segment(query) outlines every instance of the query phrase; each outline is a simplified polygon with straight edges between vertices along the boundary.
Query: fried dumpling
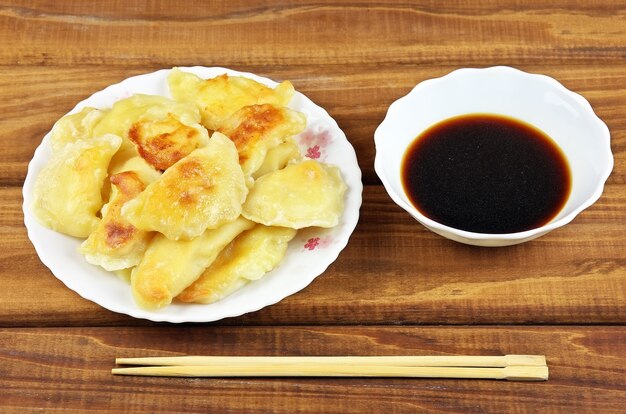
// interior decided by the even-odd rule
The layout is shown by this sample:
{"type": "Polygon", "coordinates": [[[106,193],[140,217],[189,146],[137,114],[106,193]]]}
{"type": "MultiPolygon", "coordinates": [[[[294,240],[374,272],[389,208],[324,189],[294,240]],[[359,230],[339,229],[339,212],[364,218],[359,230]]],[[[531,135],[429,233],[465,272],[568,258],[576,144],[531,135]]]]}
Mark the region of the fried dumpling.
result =
{"type": "Polygon", "coordinates": [[[165,97],[153,95],[137,94],[116,102],[109,111],[94,128],[93,135],[97,136],[107,133],[112,133],[122,137],[123,141],[120,152],[116,156],[115,162],[123,162],[138,154],[145,158],[148,163],[156,162],[155,168],[159,169],[173,160],[182,158],[196,148],[205,145],[208,140],[208,134],[205,128],[200,125],[200,113],[194,105],[174,101],[165,97]],[[165,150],[167,155],[159,157],[155,154],[155,150],[165,150]],[[135,148],[135,144],[139,147],[139,151],[135,148]]]}
{"type": "Polygon", "coordinates": [[[125,282],[129,284],[130,284],[131,277],[132,271],[134,267],[133,268],[129,268],[121,269],[113,271],[114,274],[119,278],[125,282]]]}
{"type": "MultiPolygon", "coordinates": [[[[161,172],[157,170],[146,162],[143,158],[134,152],[126,152],[122,157],[118,151],[109,164],[109,175],[111,176],[122,172],[131,171],[135,172],[141,181],[147,185],[157,180],[160,176],[161,172]]],[[[105,180],[105,181],[102,191],[103,199],[106,200],[110,199],[111,187],[110,180],[105,180]]]]}
{"type": "Polygon", "coordinates": [[[255,224],[240,216],[235,220],[213,230],[208,230],[195,239],[187,241],[173,241],[158,233],[152,240],[139,265],[132,270],[131,277],[131,286],[133,295],[139,306],[145,309],[156,309],[161,308],[171,303],[172,299],[198,278],[201,274],[215,259],[221,250],[243,231],[252,228],[255,224]]]}
{"type": "Polygon", "coordinates": [[[134,198],[145,189],[145,185],[135,172],[127,171],[109,177],[113,187],[110,201],[102,209],[102,219],[96,228],[82,244],[79,249],[89,263],[98,265],[109,271],[132,267],[139,263],[151,237],[151,233],[137,229],[122,217],[120,211],[123,204],[134,198]]]}
{"type": "Polygon", "coordinates": [[[154,95],[136,94],[129,97],[115,102],[111,109],[94,128],[93,135],[97,136],[110,133],[126,138],[131,127],[134,123],[145,120],[152,121],[165,120],[170,115],[186,125],[193,125],[199,122],[200,118],[198,110],[195,106],[172,100],[162,96],[154,95]]]}
{"type": "Polygon", "coordinates": [[[171,70],[167,80],[170,93],[175,100],[181,102],[190,103],[199,106],[199,93],[205,80],[194,74],[189,72],[185,72],[176,67],[171,70]]]}
{"type": "Polygon", "coordinates": [[[274,171],[259,178],[255,183],[249,194],[243,207],[242,214],[250,220],[270,226],[282,226],[298,229],[311,226],[330,227],[337,225],[343,209],[346,186],[337,167],[319,163],[313,159],[287,165],[284,169],[274,171]]]}
{"type": "Polygon", "coordinates": [[[122,215],[137,228],[148,231],[158,231],[173,240],[182,239],[187,240],[198,236],[208,229],[214,229],[238,217],[241,212],[241,207],[248,192],[243,173],[238,162],[238,155],[234,144],[225,136],[219,133],[214,133],[207,146],[196,150],[175,164],[163,173],[158,180],[149,185],[138,197],[126,203],[122,210],[122,215]]]}
{"type": "Polygon", "coordinates": [[[132,125],[128,133],[129,138],[135,145],[140,156],[156,169],[163,171],[198,148],[205,146],[209,141],[208,132],[203,127],[189,126],[182,123],[169,113],[165,120],[146,120],[137,122],[132,125]]]}
{"type": "Polygon", "coordinates": [[[177,101],[194,103],[199,107],[202,117],[202,125],[211,130],[217,130],[225,119],[244,106],[267,103],[286,107],[294,93],[293,85],[288,81],[283,82],[273,89],[251,79],[224,74],[213,78],[204,80],[193,74],[174,68],[168,78],[168,82],[171,94],[177,101]]]}
{"type": "Polygon", "coordinates": [[[35,215],[44,226],[68,235],[85,238],[95,229],[99,221],[97,214],[103,204],[101,189],[107,174],[107,167],[112,157],[121,145],[121,138],[114,135],[105,135],[96,138],[68,143],[58,151],[53,153],[48,163],[41,171],[35,181],[32,210],[35,215]]]}
{"type": "Polygon", "coordinates": [[[56,122],[52,130],[50,138],[51,146],[53,151],[58,151],[68,143],[91,138],[94,127],[97,125],[107,112],[94,108],[86,107],[77,113],[64,116],[56,122]]]}
{"type": "Polygon", "coordinates": [[[135,172],[140,180],[145,183],[149,184],[157,180],[161,176],[161,172],[156,170],[141,157],[138,154],[126,160],[122,160],[112,161],[109,167],[109,174],[112,175],[128,171],[135,172]]]}
{"type": "Polygon", "coordinates": [[[262,165],[256,170],[252,176],[255,180],[264,175],[277,170],[284,168],[288,163],[297,161],[302,158],[298,144],[292,139],[290,139],[285,142],[269,150],[268,151],[262,165]]]}
{"type": "Polygon", "coordinates": [[[226,120],[219,131],[225,134],[234,142],[239,154],[239,161],[246,176],[252,175],[262,165],[268,151],[306,129],[306,117],[301,113],[287,108],[266,104],[262,105],[252,105],[243,107],[226,120]]]}
{"type": "Polygon", "coordinates": [[[291,228],[256,225],[254,228],[243,233],[222,250],[216,259],[202,274],[199,278],[176,297],[183,302],[190,302],[211,303],[219,300],[237,290],[251,280],[257,280],[278,265],[285,255],[289,241],[295,236],[296,230],[291,228]]]}

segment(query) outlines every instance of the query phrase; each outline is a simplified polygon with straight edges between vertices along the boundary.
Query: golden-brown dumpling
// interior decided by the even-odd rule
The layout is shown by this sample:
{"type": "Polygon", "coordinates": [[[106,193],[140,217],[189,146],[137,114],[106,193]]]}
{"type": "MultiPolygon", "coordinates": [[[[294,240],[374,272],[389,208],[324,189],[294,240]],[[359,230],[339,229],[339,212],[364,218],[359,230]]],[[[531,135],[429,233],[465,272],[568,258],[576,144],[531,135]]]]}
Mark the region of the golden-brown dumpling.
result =
{"type": "Polygon", "coordinates": [[[145,189],[145,185],[135,172],[127,171],[109,177],[113,187],[110,201],[102,209],[102,219],[96,228],[82,244],[79,249],[89,263],[101,266],[109,271],[127,268],[137,265],[140,261],[152,234],[136,228],[122,217],[120,211],[124,203],[134,198],[145,189]]]}
{"type": "Polygon", "coordinates": [[[244,106],[226,120],[219,131],[225,134],[234,142],[239,154],[239,161],[246,176],[251,175],[262,165],[268,151],[306,129],[306,118],[302,113],[286,108],[268,104],[244,106]]]}
{"type": "Polygon", "coordinates": [[[149,185],[139,196],[127,203],[122,209],[122,215],[131,223],[138,228],[149,231],[157,231],[174,240],[181,239],[190,239],[198,236],[208,229],[214,229],[238,217],[241,212],[241,207],[248,191],[241,168],[238,162],[238,155],[234,144],[222,134],[214,133],[207,146],[196,150],[175,164],[163,173],[158,180],[149,185]]]}
{"type": "MultiPolygon", "coordinates": [[[[114,159],[114,163],[122,163],[138,154],[134,144],[130,139],[129,134],[132,130],[136,141],[142,143],[148,143],[154,140],[158,141],[158,134],[169,133],[181,129],[188,133],[192,130],[196,133],[191,140],[196,148],[207,143],[209,137],[206,129],[199,124],[200,114],[195,105],[173,101],[165,97],[153,95],[136,94],[130,97],[117,101],[95,127],[92,135],[97,136],[107,133],[115,134],[123,138],[121,149],[114,159]],[[157,138],[149,136],[150,132],[157,134],[157,138]]],[[[171,139],[164,139],[164,144],[171,144],[171,139]]]]}
{"type": "Polygon", "coordinates": [[[197,280],[176,297],[183,302],[211,303],[223,298],[241,287],[251,280],[257,280],[278,265],[286,253],[288,242],[296,235],[296,230],[291,228],[257,225],[253,228],[241,234],[225,248],[220,253],[213,263],[207,268],[197,280]]]}
{"type": "Polygon", "coordinates": [[[50,138],[51,146],[53,151],[58,151],[68,143],[77,141],[83,139],[88,139],[92,137],[92,132],[94,128],[100,121],[107,112],[93,108],[87,107],[77,113],[64,116],[56,122],[52,130],[50,138]]]}
{"type": "Polygon", "coordinates": [[[282,226],[298,229],[311,226],[330,227],[337,225],[343,209],[346,186],[337,167],[319,163],[313,160],[308,160],[288,165],[283,169],[272,172],[261,177],[256,181],[243,206],[242,214],[250,220],[270,226],[282,226]]]}
{"type": "Polygon", "coordinates": [[[96,215],[101,208],[103,203],[101,189],[107,174],[107,167],[112,157],[121,145],[121,138],[114,135],[105,135],[101,137],[68,143],[59,150],[53,153],[48,163],[41,171],[36,179],[34,189],[32,211],[42,224],[52,229],[72,236],[86,238],[98,225],[99,219],[96,215]]]}
{"type": "Polygon", "coordinates": [[[133,124],[139,121],[155,121],[164,120],[171,116],[183,123],[187,125],[194,125],[198,123],[200,119],[199,111],[195,106],[184,103],[174,101],[165,97],[156,95],[135,94],[127,98],[117,101],[95,127],[92,135],[97,136],[109,133],[115,134],[124,138],[128,137],[128,132],[133,124]]]}
{"type": "Polygon", "coordinates": [[[182,123],[170,114],[163,120],[147,120],[134,123],[128,133],[129,138],[135,145],[140,156],[157,170],[165,170],[178,161],[188,155],[194,150],[206,145],[209,139],[207,131],[203,128],[189,126],[182,123]]]}
{"type": "Polygon", "coordinates": [[[117,160],[117,162],[112,161],[109,167],[109,174],[112,175],[128,171],[132,171],[136,173],[141,181],[147,184],[149,184],[157,180],[161,176],[161,172],[156,170],[141,157],[138,154],[126,160],[117,160]]]}
{"type": "Polygon", "coordinates": [[[299,160],[302,158],[300,150],[297,143],[292,139],[290,139],[285,142],[269,150],[266,155],[262,165],[254,172],[252,176],[255,180],[264,175],[276,170],[282,169],[290,162],[294,162],[299,160]]]}
{"type": "Polygon", "coordinates": [[[139,265],[132,270],[131,277],[131,285],[133,296],[140,307],[147,309],[156,309],[161,308],[171,303],[172,299],[197,279],[200,275],[215,259],[220,251],[242,232],[253,227],[254,223],[240,217],[214,230],[208,230],[200,236],[192,240],[184,241],[173,241],[158,233],[152,240],[139,265]]]}
{"type": "MultiPolygon", "coordinates": [[[[112,159],[109,165],[109,175],[111,176],[122,172],[131,171],[135,172],[141,181],[147,185],[155,181],[160,177],[161,173],[149,164],[133,150],[134,151],[126,151],[122,156],[119,151],[112,159]]],[[[111,184],[109,180],[106,180],[102,189],[103,199],[106,200],[110,198],[111,188],[111,184]]]]}
{"type": "Polygon", "coordinates": [[[177,100],[196,104],[199,108],[202,116],[202,123],[207,129],[216,130],[222,125],[223,120],[244,106],[268,103],[278,106],[287,106],[294,92],[293,85],[288,81],[283,82],[273,89],[251,79],[237,76],[229,76],[225,74],[209,79],[204,80],[193,74],[174,68],[168,78],[168,82],[172,96],[177,100]]]}

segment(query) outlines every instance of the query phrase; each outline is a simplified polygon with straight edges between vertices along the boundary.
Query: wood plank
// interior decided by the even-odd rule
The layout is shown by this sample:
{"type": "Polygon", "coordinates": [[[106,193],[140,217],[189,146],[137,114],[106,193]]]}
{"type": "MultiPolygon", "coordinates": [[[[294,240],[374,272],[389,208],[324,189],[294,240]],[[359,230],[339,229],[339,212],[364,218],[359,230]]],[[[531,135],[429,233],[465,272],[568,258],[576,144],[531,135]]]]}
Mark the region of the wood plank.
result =
{"type": "Polygon", "coordinates": [[[533,0],[437,1],[260,1],[199,2],[98,0],[86,2],[52,2],[48,0],[0,0],[0,100],[3,104],[0,131],[0,363],[0,412],[252,412],[257,413],[446,412],[493,413],[510,412],[623,412],[626,405],[626,238],[626,62],[626,1],[533,0]],[[254,313],[209,324],[156,324],[109,312],[71,292],[39,262],[22,223],[21,188],[32,153],[52,124],[83,98],[126,77],[176,65],[226,66],[280,80],[291,79],[296,87],[330,112],[355,147],[366,186],[360,224],[339,259],[306,289],[273,306],[254,313]],[[611,130],[615,167],[602,199],[567,226],[528,244],[500,249],[475,248],[450,242],[425,230],[389,199],[375,173],[373,135],[391,102],[410,91],[415,84],[462,67],[482,67],[502,64],[552,76],[587,99],[611,130]],[[491,355],[510,353],[546,354],[551,372],[547,383],[454,380],[274,378],[188,379],[114,377],[109,373],[116,356],[203,354],[228,355],[361,355],[458,354],[491,355]]]}
{"type": "Polygon", "coordinates": [[[443,55],[449,64],[497,64],[514,58],[519,63],[562,63],[565,59],[592,65],[599,58],[617,63],[623,59],[625,27],[622,22],[626,11],[624,2],[604,1],[582,6],[577,0],[541,1],[525,2],[522,8],[516,1],[458,2],[446,6],[437,1],[425,1],[415,4],[397,1],[382,1],[367,7],[367,13],[362,13],[363,3],[356,1],[278,2],[266,1],[255,3],[254,7],[243,1],[235,1],[222,5],[189,4],[181,8],[176,1],[148,2],[140,6],[120,0],[109,2],[74,2],[18,1],[3,1],[0,13],[0,60],[6,64],[32,65],[121,64],[132,66],[151,64],[216,64],[234,66],[242,64],[266,65],[299,63],[314,66],[330,62],[347,65],[369,61],[399,64],[440,63],[443,55]]]}
{"type": "MultiPolygon", "coordinates": [[[[102,72],[98,67],[85,66],[75,67],[0,67],[0,99],[4,104],[3,116],[0,120],[0,144],[4,150],[0,153],[0,186],[21,185],[26,174],[27,164],[46,132],[50,130],[55,121],[73,108],[75,104],[110,84],[116,83],[127,77],[156,70],[159,66],[138,67],[113,66],[102,72]]],[[[444,75],[458,67],[447,65],[383,66],[364,64],[356,66],[333,65],[325,69],[326,73],[320,74],[318,68],[295,66],[244,66],[237,68],[280,80],[290,79],[298,89],[326,109],[337,121],[356,151],[364,182],[371,184],[380,183],[373,167],[375,152],[373,141],[374,131],[384,118],[388,107],[392,102],[409,92],[413,86],[423,80],[444,75]]],[[[602,60],[585,66],[565,64],[554,67],[546,65],[528,66],[520,65],[521,69],[553,76],[566,86],[586,97],[592,104],[596,112],[608,125],[612,133],[612,143],[616,164],[611,180],[621,183],[626,182],[623,174],[626,169],[626,117],[626,67],[622,65],[609,65],[602,60]]]]}
{"type": "Polygon", "coordinates": [[[626,333],[622,327],[429,327],[247,327],[162,326],[139,328],[0,329],[0,384],[3,390],[2,407],[15,411],[42,409],[48,412],[121,411],[144,412],[268,412],[283,413],[444,412],[490,413],[495,412],[589,412],[618,413],[626,406],[626,386],[623,380],[626,370],[626,333]],[[545,384],[482,380],[348,378],[338,379],[286,378],[243,378],[209,379],[122,377],[110,375],[115,357],[193,355],[447,355],[455,354],[495,355],[508,353],[545,354],[550,371],[550,378],[545,384]]]}
{"type": "MultiPolygon", "coordinates": [[[[626,316],[626,222],[626,185],[611,184],[599,202],[568,225],[532,242],[506,248],[479,248],[455,243],[429,232],[393,203],[380,186],[366,186],[360,222],[347,247],[325,273],[304,290],[273,306],[224,323],[271,324],[413,324],[584,323],[624,323],[626,316]]],[[[20,190],[16,188],[0,188],[0,204],[4,207],[0,215],[0,278],[3,282],[3,293],[0,297],[0,326],[134,324],[139,322],[104,310],[78,296],[63,285],[41,264],[28,240],[22,223],[20,190]]]]}

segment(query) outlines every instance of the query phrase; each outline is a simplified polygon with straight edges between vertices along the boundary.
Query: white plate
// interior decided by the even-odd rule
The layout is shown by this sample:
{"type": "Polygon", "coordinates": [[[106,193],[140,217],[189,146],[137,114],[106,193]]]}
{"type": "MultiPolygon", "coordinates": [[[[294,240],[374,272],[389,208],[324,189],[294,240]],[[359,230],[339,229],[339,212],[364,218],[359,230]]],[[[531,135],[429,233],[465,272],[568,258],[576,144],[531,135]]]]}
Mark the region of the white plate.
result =
{"type": "MultiPolygon", "coordinates": [[[[307,229],[300,231],[290,243],[285,258],[278,267],[261,279],[250,283],[240,290],[218,302],[209,305],[175,303],[159,311],[143,311],[134,303],[129,286],[115,275],[95,266],[88,264],[77,249],[82,240],[57,233],[40,225],[30,212],[34,179],[50,158],[49,139],[50,133],[46,134],[31,160],[23,189],[25,224],[30,238],[42,262],[68,287],[86,299],[90,300],[109,310],[154,321],[181,322],[207,322],[241,315],[278,302],[306,287],[332,263],[345,246],[358,221],[362,190],[361,175],[354,150],[337,124],[324,109],[297,91],[289,106],[304,113],[307,117],[307,129],[296,138],[304,155],[339,167],[348,187],[345,198],[345,210],[338,225],[331,229],[307,229]]],[[[162,95],[170,97],[166,79],[170,69],[132,77],[96,93],[78,104],[70,113],[75,113],[85,107],[108,108],[118,100],[138,93],[162,95]]],[[[204,78],[211,78],[224,73],[235,76],[244,76],[272,87],[278,85],[274,81],[248,73],[244,73],[217,67],[189,67],[181,69],[204,78]]]]}

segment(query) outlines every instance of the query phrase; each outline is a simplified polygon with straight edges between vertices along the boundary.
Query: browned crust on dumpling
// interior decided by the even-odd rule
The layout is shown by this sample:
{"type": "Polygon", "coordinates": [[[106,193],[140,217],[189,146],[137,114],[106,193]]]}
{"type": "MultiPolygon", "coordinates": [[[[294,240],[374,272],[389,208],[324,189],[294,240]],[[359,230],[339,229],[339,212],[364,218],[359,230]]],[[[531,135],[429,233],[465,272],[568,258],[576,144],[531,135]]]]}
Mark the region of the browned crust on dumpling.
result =
{"type": "Polygon", "coordinates": [[[243,120],[234,130],[225,132],[221,127],[220,132],[225,133],[235,144],[238,150],[246,147],[249,143],[254,142],[261,138],[265,132],[271,129],[276,125],[283,121],[284,117],[283,112],[278,108],[269,104],[253,105],[242,108],[240,115],[243,120]]]}
{"type": "Polygon", "coordinates": [[[105,230],[106,244],[112,248],[116,248],[126,243],[132,239],[137,230],[134,226],[130,225],[125,225],[114,221],[112,221],[105,224],[105,230]]]}
{"type": "Polygon", "coordinates": [[[169,114],[167,119],[160,121],[137,122],[132,125],[128,132],[128,137],[136,146],[138,153],[151,165],[155,168],[163,171],[201,146],[200,134],[197,129],[181,123],[169,114]]]}
{"type": "Polygon", "coordinates": [[[133,198],[140,193],[145,189],[145,185],[139,177],[136,172],[132,171],[125,171],[120,173],[112,175],[110,179],[111,184],[116,186],[120,192],[126,196],[125,198],[129,199],[133,198]]]}
{"type": "Polygon", "coordinates": [[[111,176],[109,180],[112,186],[111,198],[101,211],[102,219],[97,227],[81,245],[79,250],[86,258],[89,263],[99,265],[108,270],[119,270],[129,268],[138,264],[152,235],[135,227],[121,216],[121,209],[123,205],[137,196],[145,189],[145,185],[135,171],[125,171],[111,176]]]}
{"type": "Polygon", "coordinates": [[[111,176],[110,181],[119,191],[119,195],[110,208],[116,209],[116,213],[110,217],[106,221],[104,228],[105,232],[105,243],[112,248],[116,248],[125,244],[134,237],[138,229],[119,216],[119,210],[125,202],[135,197],[145,189],[145,185],[134,171],[126,171],[111,176]]]}
{"type": "Polygon", "coordinates": [[[248,192],[243,172],[238,162],[237,153],[234,143],[227,137],[219,133],[214,133],[207,145],[196,150],[166,170],[158,180],[151,183],[139,196],[123,205],[122,216],[137,228],[148,231],[157,231],[174,240],[187,240],[197,237],[207,229],[217,228],[238,217],[241,212],[241,206],[248,192]]]}
{"type": "Polygon", "coordinates": [[[243,121],[234,129],[222,128],[219,131],[225,134],[234,142],[240,157],[240,163],[244,162],[246,158],[245,154],[242,150],[262,139],[266,133],[284,120],[284,113],[278,108],[270,104],[254,105],[247,106],[241,109],[238,114],[243,121]]]}
{"type": "Polygon", "coordinates": [[[205,169],[201,163],[196,159],[188,159],[183,163],[179,164],[179,170],[182,178],[189,179],[196,177],[203,177],[205,174],[205,169]]]}

